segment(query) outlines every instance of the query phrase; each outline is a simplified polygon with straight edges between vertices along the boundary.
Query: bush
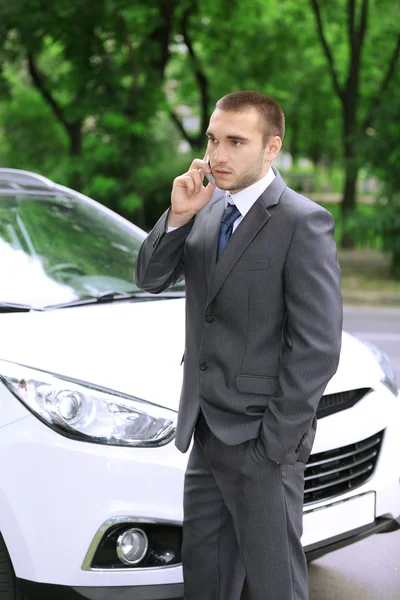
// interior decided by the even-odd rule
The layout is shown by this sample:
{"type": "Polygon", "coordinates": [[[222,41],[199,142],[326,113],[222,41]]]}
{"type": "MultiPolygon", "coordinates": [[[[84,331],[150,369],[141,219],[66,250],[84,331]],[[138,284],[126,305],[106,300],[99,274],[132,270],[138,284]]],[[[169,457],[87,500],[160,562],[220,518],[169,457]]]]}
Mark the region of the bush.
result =
{"type": "Polygon", "coordinates": [[[365,212],[355,211],[350,215],[345,225],[345,229],[353,238],[358,246],[366,246],[378,248],[386,252],[391,252],[391,273],[394,278],[400,280],[400,194],[392,197],[390,201],[382,199],[376,202],[368,213],[365,212]]]}

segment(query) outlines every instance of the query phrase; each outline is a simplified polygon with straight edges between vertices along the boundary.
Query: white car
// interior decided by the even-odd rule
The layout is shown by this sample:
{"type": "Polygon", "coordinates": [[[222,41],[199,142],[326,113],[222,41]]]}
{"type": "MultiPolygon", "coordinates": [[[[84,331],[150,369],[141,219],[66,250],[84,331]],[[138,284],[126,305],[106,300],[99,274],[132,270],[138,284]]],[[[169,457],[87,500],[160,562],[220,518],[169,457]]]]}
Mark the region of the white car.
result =
{"type": "MultiPolygon", "coordinates": [[[[32,173],[0,168],[0,565],[0,600],[72,598],[134,600],[180,599],[184,595],[180,554],[183,481],[188,456],[180,454],[173,444],[181,382],[184,338],[184,288],[180,286],[157,296],[140,292],[133,283],[133,264],[146,233],[93,200],[32,173]]],[[[386,355],[344,332],[340,365],[320,402],[318,432],[306,471],[303,542],[309,560],[376,532],[391,531],[400,527],[400,404],[394,370],[386,355]]]]}

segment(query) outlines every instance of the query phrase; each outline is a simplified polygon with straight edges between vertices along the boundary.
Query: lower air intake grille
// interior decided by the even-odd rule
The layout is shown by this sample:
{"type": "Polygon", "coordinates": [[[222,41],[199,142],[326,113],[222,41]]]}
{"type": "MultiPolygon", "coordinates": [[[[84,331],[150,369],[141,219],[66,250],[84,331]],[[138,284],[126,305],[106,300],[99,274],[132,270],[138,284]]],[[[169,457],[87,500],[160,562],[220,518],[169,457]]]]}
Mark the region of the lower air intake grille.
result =
{"type": "Polygon", "coordinates": [[[360,388],[358,389],[350,390],[338,393],[324,395],[320,400],[317,411],[317,417],[320,419],[329,415],[349,408],[354,405],[367,394],[372,391],[371,388],[360,388]]]}
{"type": "Polygon", "coordinates": [[[326,500],[349,491],[361,485],[370,478],[375,468],[383,437],[383,431],[365,440],[340,448],[329,451],[311,455],[305,471],[305,483],[304,504],[326,500]]]}

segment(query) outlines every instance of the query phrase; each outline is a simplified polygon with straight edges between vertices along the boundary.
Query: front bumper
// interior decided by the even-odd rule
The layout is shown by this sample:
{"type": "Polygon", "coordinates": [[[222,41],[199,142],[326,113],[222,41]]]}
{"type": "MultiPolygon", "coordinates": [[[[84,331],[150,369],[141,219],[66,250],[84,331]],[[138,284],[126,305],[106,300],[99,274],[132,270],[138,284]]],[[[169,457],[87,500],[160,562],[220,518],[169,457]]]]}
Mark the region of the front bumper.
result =
{"type": "Polygon", "coordinates": [[[57,597],[57,600],[151,600],[183,600],[183,584],[174,584],[141,586],[111,587],[104,588],[98,587],[73,587],[40,583],[19,579],[18,584],[21,591],[26,600],[53,600],[57,597]]]}
{"type": "MultiPolygon", "coordinates": [[[[54,598],[61,600],[108,600],[183,600],[183,584],[152,585],[144,586],[109,587],[105,588],[91,587],[73,587],[39,583],[26,580],[18,579],[18,585],[26,600],[54,600],[54,598]]],[[[378,533],[385,533],[400,530],[400,516],[396,519],[384,516],[378,518],[370,525],[356,529],[340,536],[336,536],[324,542],[323,546],[316,544],[305,548],[306,555],[308,563],[326,554],[362,540],[371,535],[378,533]]]]}
{"type": "MultiPolygon", "coordinates": [[[[182,598],[182,567],[178,565],[167,568],[84,569],[85,558],[101,525],[111,518],[130,516],[135,519],[150,519],[154,522],[182,522],[182,504],[184,473],[188,456],[180,454],[172,443],[161,448],[145,449],[113,447],[74,441],[60,436],[26,411],[26,416],[21,418],[20,411],[18,420],[1,428],[0,445],[0,530],[5,540],[15,571],[27,598],[41,599],[136,600],[170,600],[182,598]]],[[[359,523],[359,530],[351,520],[345,529],[323,527],[314,532],[306,551],[310,560],[379,531],[391,531],[388,515],[397,515],[400,504],[399,466],[396,459],[400,451],[397,424],[400,418],[398,406],[389,404],[390,397],[381,395],[379,407],[372,394],[362,402],[348,410],[332,415],[321,421],[315,447],[316,452],[333,449],[368,437],[379,431],[386,430],[376,469],[370,479],[359,488],[331,500],[313,505],[313,509],[328,509],[326,515],[329,522],[329,504],[350,499],[355,495],[376,493],[376,506],[369,522],[359,523]]],[[[15,398],[3,391],[3,401],[15,402],[15,398]]]]}
{"type": "Polygon", "coordinates": [[[377,533],[386,533],[395,531],[400,529],[400,516],[396,519],[389,516],[383,516],[378,518],[372,523],[367,525],[345,533],[341,535],[333,537],[324,541],[322,546],[318,543],[308,546],[304,548],[308,562],[315,560],[326,554],[357,542],[377,533]]]}

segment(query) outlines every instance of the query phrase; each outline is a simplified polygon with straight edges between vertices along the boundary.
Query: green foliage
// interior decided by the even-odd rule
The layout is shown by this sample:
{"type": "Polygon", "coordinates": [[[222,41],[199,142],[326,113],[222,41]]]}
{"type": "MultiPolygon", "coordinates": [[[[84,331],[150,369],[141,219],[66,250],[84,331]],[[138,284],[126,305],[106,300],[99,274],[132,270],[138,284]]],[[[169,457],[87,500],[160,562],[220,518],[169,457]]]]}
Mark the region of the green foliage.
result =
{"type": "Polygon", "coordinates": [[[121,206],[126,212],[133,213],[141,207],[143,203],[143,200],[141,196],[134,192],[132,192],[132,193],[125,196],[121,201],[121,206]]]}
{"type": "MultiPolygon", "coordinates": [[[[81,190],[148,229],[169,205],[172,179],[188,168],[193,156],[203,156],[205,122],[219,97],[236,89],[255,89],[275,97],[285,110],[287,130],[283,148],[293,156],[293,166],[287,176],[298,190],[311,177],[314,191],[342,191],[344,180],[343,142],[344,122],[343,99],[334,87],[331,69],[319,37],[311,0],[218,0],[134,0],[99,0],[93,4],[85,0],[72,0],[49,3],[45,0],[16,0],[0,3],[0,163],[37,172],[81,190]],[[310,161],[309,173],[303,170],[303,157],[310,161]],[[190,141],[190,151],[182,147],[182,139],[190,141]]],[[[355,131],[351,155],[345,160],[356,170],[366,168],[385,183],[385,196],[390,199],[399,189],[400,131],[399,76],[393,76],[384,93],[380,92],[400,30],[398,6],[390,0],[370,0],[366,31],[357,73],[359,91],[354,95],[355,131]]],[[[318,0],[326,40],[330,47],[337,80],[343,90],[349,80],[354,51],[350,43],[350,8],[355,5],[355,24],[360,26],[362,2],[341,0],[334,3],[318,0]]],[[[337,231],[343,231],[338,214],[337,231]]],[[[386,213],[391,202],[380,209],[386,213]]],[[[371,233],[373,240],[383,234],[371,233]]]]}
{"type": "Polygon", "coordinates": [[[43,102],[38,92],[27,85],[20,79],[16,79],[11,89],[10,96],[6,102],[0,102],[0,124],[2,122],[0,138],[0,161],[2,166],[13,167],[28,170],[38,171],[44,175],[62,179],[66,178],[66,168],[67,143],[62,128],[52,117],[50,109],[43,102]]]}
{"type": "MultiPolygon", "coordinates": [[[[132,206],[132,188],[136,169],[148,162],[151,149],[151,140],[147,139],[150,122],[164,102],[162,86],[164,71],[169,55],[169,39],[175,3],[171,0],[149,0],[132,3],[127,0],[101,0],[92,5],[85,0],[71,0],[67,3],[53,3],[50,8],[46,0],[34,0],[25,5],[25,18],[21,19],[17,9],[0,5],[0,27],[5,33],[1,54],[14,79],[22,78],[24,83],[35,87],[41,95],[42,104],[49,108],[48,119],[59,124],[67,150],[65,160],[67,165],[60,182],[78,189],[100,192],[100,199],[117,210],[125,211],[127,205],[132,206]],[[120,200],[128,195],[131,200],[122,207],[120,200]]],[[[47,170],[47,176],[54,176],[54,172],[43,155],[37,154],[35,170],[47,170]]],[[[21,167],[20,156],[15,152],[7,157],[14,167],[21,167]]],[[[9,153],[3,141],[2,155],[9,153]]],[[[136,192],[136,199],[142,197],[136,192]]],[[[58,154],[50,151],[53,157],[58,154]]]]}
{"type": "MultiPolygon", "coordinates": [[[[383,191],[384,196],[390,200],[395,197],[400,193],[400,100],[397,94],[394,98],[391,93],[387,93],[383,99],[381,109],[376,112],[375,117],[370,127],[367,132],[367,137],[365,145],[365,154],[370,173],[377,176],[382,183],[383,191]]],[[[400,76],[398,73],[395,82],[397,90],[400,86],[400,76]]]]}
{"type": "Polygon", "coordinates": [[[390,252],[392,257],[391,268],[392,276],[396,279],[400,279],[400,195],[398,195],[389,202],[382,200],[370,207],[370,211],[362,213],[358,210],[353,212],[346,223],[346,229],[354,238],[359,246],[376,247],[386,252],[390,252]]]}
{"type": "MultiPolygon", "coordinates": [[[[349,230],[360,245],[374,246],[391,253],[392,258],[391,267],[392,274],[396,279],[400,279],[400,145],[400,102],[398,96],[394,96],[388,91],[381,100],[381,110],[376,110],[371,125],[368,129],[364,147],[364,154],[370,175],[375,175],[381,182],[378,201],[371,209],[370,214],[360,217],[359,211],[353,214],[348,225],[349,230]]],[[[398,90],[400,80],[398,72],[394,80],[394,84],[398,90]]]]}

